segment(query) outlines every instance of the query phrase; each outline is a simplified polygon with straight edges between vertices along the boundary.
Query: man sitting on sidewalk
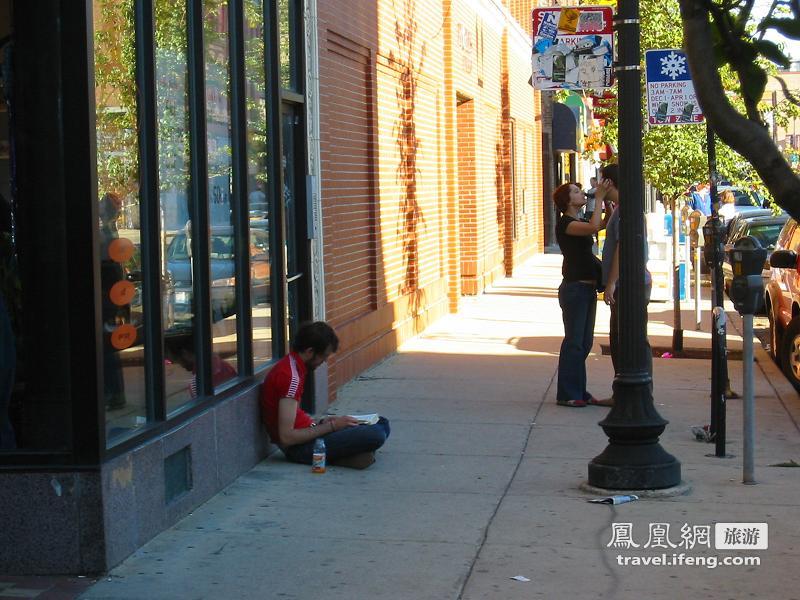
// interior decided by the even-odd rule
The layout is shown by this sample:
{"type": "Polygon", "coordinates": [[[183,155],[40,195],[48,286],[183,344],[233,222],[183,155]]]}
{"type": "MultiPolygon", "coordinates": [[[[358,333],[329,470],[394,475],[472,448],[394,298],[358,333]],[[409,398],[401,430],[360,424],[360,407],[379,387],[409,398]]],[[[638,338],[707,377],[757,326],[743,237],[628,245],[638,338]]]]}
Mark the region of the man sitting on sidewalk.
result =
{"type": "Polygon", "coordinates": [[[326,459],[330,464],[364,469],[375,461],[374,452],[383,445],[390,432],[388,420],[382,417],[373,425],[361,424],[352,416],[327,416],[316,423],[300,406],[307,372],[312,371],[324,363],[338,348],[339,341],[333,329],[325,322],[301,324],[293,339],[290,353],[273,366],[262,385],[261,396],[262,417],[272,441],[278,445],[288,460],[299,463],[312,464],[314,440],[322,436],[326,446],[326,459]]]}

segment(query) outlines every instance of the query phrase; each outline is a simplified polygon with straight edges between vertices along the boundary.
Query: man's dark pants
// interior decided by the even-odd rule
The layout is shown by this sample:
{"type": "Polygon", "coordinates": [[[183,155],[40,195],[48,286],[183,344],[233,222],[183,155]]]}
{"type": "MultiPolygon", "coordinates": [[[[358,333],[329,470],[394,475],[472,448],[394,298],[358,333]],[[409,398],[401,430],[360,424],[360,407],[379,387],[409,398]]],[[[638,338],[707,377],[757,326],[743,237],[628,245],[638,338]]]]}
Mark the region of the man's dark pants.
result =
{"type": "MultiPolygon", "coordinates": [[[[619,373],[619,308],[619,288],[617,287],[614,294],[615,301],[610,306],[609,347],[610,352],[615,375],[619,373]]],[[[648,341],[646,339],[647,355],[650,373],[652,373],[652,352],[648,341]]],[[[646,302],[649,303],[652,288],[652,284],[647,284],[645,292],[646,294],[646,302]]]]}
{"type": "MultiPolygon", "coordinates": [[[[389,436],[390,428],[388,420],[381,416],[375,425],[362,425],[346,428],[323,436],[326,448],[326,462],[333,464],[338,459],[346,458],[361,453],[374,451],[381,447],[389,436]]],[[[282,448],[287,459],[293,462],[305,464],[312,464],[313,450],[315,439],[303,444],[299,444],[282,448]]]]}

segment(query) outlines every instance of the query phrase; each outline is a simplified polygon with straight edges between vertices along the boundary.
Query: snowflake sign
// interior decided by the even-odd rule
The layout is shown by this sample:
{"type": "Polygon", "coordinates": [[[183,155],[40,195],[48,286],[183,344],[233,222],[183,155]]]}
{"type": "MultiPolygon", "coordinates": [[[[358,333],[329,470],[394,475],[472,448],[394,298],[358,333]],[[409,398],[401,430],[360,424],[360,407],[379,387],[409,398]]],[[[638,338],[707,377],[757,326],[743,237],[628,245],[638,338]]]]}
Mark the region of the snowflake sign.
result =
{"type": "Polygon", "coordinates": [[[685,65],[687,57],[676,54],[675,51],[671,51],[668,55],[660,58],[661,68],[661,74],[668,76],[674,81],[680,75],[687,73],[685,65]]]}
{"type": "Polygon", "coordinates": [[[648,120],[649,125],[671,125],[694,124],[702,122],[704,118],[695,94],[685,54],[679,49],[646,50],[645,55],[648,120]]]}

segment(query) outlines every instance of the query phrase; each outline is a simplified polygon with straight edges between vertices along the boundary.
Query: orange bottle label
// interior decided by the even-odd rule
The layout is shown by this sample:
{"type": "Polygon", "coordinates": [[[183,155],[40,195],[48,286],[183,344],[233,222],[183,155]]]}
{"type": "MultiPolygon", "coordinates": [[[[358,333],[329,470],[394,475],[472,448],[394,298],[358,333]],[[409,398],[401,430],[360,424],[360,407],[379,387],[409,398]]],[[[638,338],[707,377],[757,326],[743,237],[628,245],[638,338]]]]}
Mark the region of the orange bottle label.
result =
{"type": "Polygon", "coordinates": [[[326,455],[319,453],[314,453],[312,459],[312,473],[320,474],[326,472],[326,455]]]}

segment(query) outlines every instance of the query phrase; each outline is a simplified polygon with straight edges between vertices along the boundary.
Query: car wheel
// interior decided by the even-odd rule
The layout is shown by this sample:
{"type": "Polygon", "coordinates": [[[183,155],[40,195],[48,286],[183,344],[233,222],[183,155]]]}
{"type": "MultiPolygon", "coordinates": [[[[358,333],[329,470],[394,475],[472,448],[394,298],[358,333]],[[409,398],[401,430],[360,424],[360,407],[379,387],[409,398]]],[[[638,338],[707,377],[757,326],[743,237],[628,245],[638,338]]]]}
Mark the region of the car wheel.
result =
{"type": "Polygon", "coordinates": [[[770,346],[769,353],[776,364],[780,365],[780,348],[781,336],[771,307],[767,310],[769,323],[770,341],[770,346]]]}
{"type": "Polygon", "coordinates": [[[789,324],[782,336],[781,363],[782,369],[786,377],[799,392],[800,390],[800,317],[795,317],[789,324]]]}

